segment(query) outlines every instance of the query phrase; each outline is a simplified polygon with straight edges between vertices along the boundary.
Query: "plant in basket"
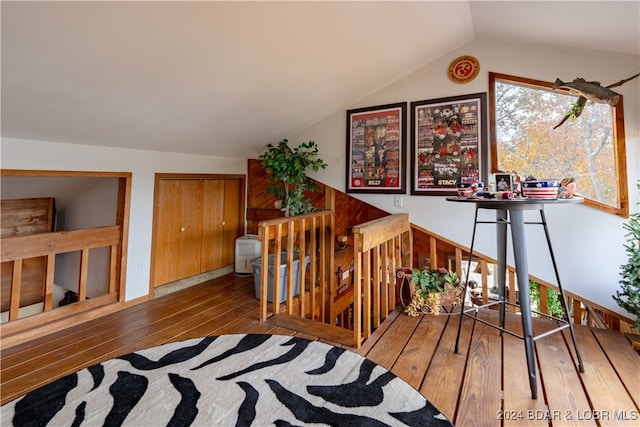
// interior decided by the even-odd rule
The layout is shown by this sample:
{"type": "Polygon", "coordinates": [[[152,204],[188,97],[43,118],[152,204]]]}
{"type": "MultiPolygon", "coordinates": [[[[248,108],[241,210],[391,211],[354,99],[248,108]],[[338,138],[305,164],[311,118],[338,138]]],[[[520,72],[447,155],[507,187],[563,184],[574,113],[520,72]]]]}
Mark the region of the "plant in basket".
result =
{"type": "Polygon", "coordinates": [[[411,283],[415,285],[415,291],[411,301],[406,310],[407,314],[411,316],[416,316],[422,313],[438,315],[443,310],[448,312],[447,307],[460,305],[462,293],[465,289],[461,285],[456,272],[448,270],[444,268],[432,271],[427,269],[423,270],[413,269],[411,275],[411,283]]]}

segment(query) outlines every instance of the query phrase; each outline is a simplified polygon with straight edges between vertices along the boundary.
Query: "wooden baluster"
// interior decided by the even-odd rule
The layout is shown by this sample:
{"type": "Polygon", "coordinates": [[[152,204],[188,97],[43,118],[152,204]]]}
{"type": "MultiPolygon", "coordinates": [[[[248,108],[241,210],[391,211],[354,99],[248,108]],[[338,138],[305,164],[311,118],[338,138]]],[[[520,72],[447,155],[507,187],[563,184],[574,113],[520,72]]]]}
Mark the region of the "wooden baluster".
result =
{"type": "MultiPolygon", "coordinates": [[[[287,273],[285,290],[286,294],[286,310],[287,314],[292,315],[293,313],[293,283],[294,279],[293,275],[294,271],[293,266],[295,252],[294,254],[295,240],[294,221],[289,221],[287,229],[287,248],[286,246],[287,256],[286,268],[287,273]]],[[[300,266],[301,259],[298,265],[300,266]]]]}
{"type": "Polygon", "coordinates": [[[430,265],[429,269],[433,271],[437,269],[437,241],[435,237],[434,236],[430,236],[429,240],[430,258],[430,265]]]}
{"type": "Polygon", "coordinates": [[[87,291],[88,271],[89,255],[89,249],[84,249],[81,251],[80,262],[80,267],[78,295],[78,301],[83,301],[86,299],[87,291]]]}
{"type": "Polygon", "coordinates": [[[373,259],[372,274],[372,314],[373,318],[372,331],[378,328],[380,324],[381,310],[380,303],[382,280],[382,275],[380,259],[380,252],[381,246],[379,245],[371,249],[373,259]]]}
{"type": "Polygon", "coordinates": [[[264,226],[259,226],[258,231],[258,240],[262,242],[261,257],[260,279],[261,281],[259,318],[260,322],[264,322],[267,318],[267,292],[265,286],[261,285],[265,283],[265,277],[269,277],[265,273],[265,269],[267,265],[268,250],[269,240],[268,241],[269,232],[268,228],[264,226]]]}
{"type": "Polygon", "coordinates": [[[388,240],[381,244],[380,250],[382,255],[381,260],[382,279],[380,301],[381,313],[381,321],[385,320],[390,310],[389,304],[390,298],[390,292],[391,288],[390,279],[389,260],[390,256],[389,249],[390,245],[388,240]]]}
{"type": "Polygon", "coordinates": [[[573,302],[573,320],[575,324],[581,324],[582,320],[582,310],[580,301],[574,299],[573,302]]]}
{"type": "MultiPolygon", "coordinates": [[[[46,258],[46,274],[44,290],[44,311],[50,311],[53,307],[53,295],[54,283],[55,261],[55,254],[49,254],[46,258]]],[[[113,272],[110,273],[110,279],[112,276],[113,272]]]]}
{"type": "MultiPolygon", "coordinates": [[[[108,290],[109,294],[117,291],[116,287],[118,282],[117,278],[118,272],[118,263],[119,245],[110,245],[109,269],[110,273],[109,272],[108,290]]],[[[119,301],[124,301],[125,297],[124,292],[120,292],[119,301]]]]}
{"type": "Polygon", "coordinates": [[[300,219],[299,237],[299,242],[300,250],[299,254],[300,258],[299,271],[299,282],[300,286],[299,299],[299,317],[305,318],[307,313],[306,306],[306,291],[307,287],[306,278],[306,271],[307,269],[305,260],[307,256],[306,238],[307,222],[305,218],[300,219]]]}
{"type": "Polygon", "coordinates": [[[11,292],[10,300],[9,321],[18,319],[19,315],[20,300],[22,277],[22,259],[17,259],[13,261],[11,292]]]}
{"type": "Polygon", "coordinates": [[[545,314],[549,314],[548,303],[548,288],[540,283],[539,287],[540,303],[538,308],[540,312],[545,314]]]}
{"type": "Polygon", "coordinates": [[[358,234],[354,234],[354,298],[353,309],[353,316],[354,348],[360,348],[362,341],[362,321],[361,323],[362,315],[362,283],[363,279],[362,270],[362,253],[359,251],[362,246],[362,237],[358,234]]]}
{"type": "MultiPolygon", "coordinates": [[[[512,304],[517,304],[516,293],[516,288],[517,282],[516,278],[515,271],[511,269],[508,269],[508,280],[509,296],[508,301],[512,304]]],[[[515,312],[519,311],[518,309],[511,307],[509,311],[515,312]]]]}
{"type": "MultiPolygon", "coordinates": [[[[273,314],[278,314],[280,311],[280,291],[281,271],[280,267],[281,263],[282,243],[282,223],[278,223],[275,227],[275,247],[273,267],[273,297],[272,308],[273,314]]],[[[266,286],[267,282],[263,285],[266,286]]]]}
{"type": "Polygon", "coordinates": [[[371,248],[363,252],[362,266],[363,270],[363,305],[362,309],[363,321],[363,338],[366,339],[370,336],[371,332],[371,283],[372,279],[371,274],[371,248]]]}

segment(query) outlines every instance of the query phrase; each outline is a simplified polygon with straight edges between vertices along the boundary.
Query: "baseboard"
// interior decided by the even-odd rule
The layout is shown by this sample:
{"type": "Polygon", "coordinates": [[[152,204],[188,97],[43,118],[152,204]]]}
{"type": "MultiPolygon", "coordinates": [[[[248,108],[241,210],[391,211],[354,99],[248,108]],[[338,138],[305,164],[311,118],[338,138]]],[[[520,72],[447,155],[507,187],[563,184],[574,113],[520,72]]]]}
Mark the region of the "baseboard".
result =
{"type": "Polygon", "coordinates": [[[153,297],[155,298],[169,294],[201,283],[210,280],[229,274],[234,272],[234,265],[230,265],[225,267],[182,279],[159,286],[154,289],[153,297]]]}

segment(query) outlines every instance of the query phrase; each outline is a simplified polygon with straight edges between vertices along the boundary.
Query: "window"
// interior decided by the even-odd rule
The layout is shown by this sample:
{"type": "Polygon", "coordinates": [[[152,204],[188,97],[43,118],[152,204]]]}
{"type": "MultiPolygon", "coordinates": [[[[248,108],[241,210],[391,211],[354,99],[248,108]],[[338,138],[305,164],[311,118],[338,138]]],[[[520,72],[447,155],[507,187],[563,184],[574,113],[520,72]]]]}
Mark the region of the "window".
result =
{"type": "Polygon", "coordinates": [[[576,181],[578,194],[585,198],[585,203],[623,216],[628,216],[628,203],[622,98],[614,108],[606,104],[594,104],[588,101],[579,118],[570,118],[560,125],[559,124],[579,97],[564,90],[554,90],[552,83],[493,73],[489,73],[489,78],[492,172],[515,172],[524,176],[532,175],[539,179],[573,177],[576,181]]]}

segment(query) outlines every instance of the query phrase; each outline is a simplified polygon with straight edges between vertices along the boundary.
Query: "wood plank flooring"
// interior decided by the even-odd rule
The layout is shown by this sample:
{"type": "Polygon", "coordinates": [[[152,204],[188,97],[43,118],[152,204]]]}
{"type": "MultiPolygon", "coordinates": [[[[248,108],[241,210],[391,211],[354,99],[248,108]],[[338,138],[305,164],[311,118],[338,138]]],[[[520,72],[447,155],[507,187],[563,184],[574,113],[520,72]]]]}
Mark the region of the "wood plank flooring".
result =
{"type": "MultiPolygon", "coordinates": [[[[531,400],[523,341],[508,335],[503,337],[494,329],[468,318],[463,320],[458,355],[454,351],[459,317],[447,315],[410,317],[397,309],[359,349],[350,349],[389,369],[421,392],[458,426],[591,426],[640,426],[640,356],[621,333],[576,326],[576,333],[586,372],[579,374],[569,333],[565,330],[536,341],[538,399],[531,400]]],[[[311,339],[329,336],[318,332],[318,324],[310,328],[299,322],[290,322],[282,318],[259,322],[252,277],[239,277],[231,274],[127,309],[23,344],[2,350],[0,362],[0,391],[2,404],[66,374],[122,354],[173,341],[210,335],[237,333],[263,333],[295,335],[311,339]]],[[[533,325],[537,334],[554,326],[549,320],[536,319],[533,325]]],[[[509,330],[517,330],[520,324],[518,316],[509,315],[507,321],[509,330]]],[[[497,313],[489,310],[479,313],[483,318],[493,321],[497,313]]],[[[344,347],[325,338],[320,340],[344,347]]]]}

